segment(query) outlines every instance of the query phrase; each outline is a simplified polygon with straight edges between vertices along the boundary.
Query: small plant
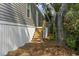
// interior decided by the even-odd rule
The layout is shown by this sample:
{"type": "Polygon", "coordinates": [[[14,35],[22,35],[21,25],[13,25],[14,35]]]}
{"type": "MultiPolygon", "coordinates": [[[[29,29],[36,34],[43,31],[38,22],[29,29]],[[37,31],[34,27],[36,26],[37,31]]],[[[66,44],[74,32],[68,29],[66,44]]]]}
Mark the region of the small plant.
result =
{"type": "Polygon", "coordinates": [[[73,49],[76,47],[76,41],[74,37],[71,36],[67,38],[66,41],[68,46],[73,49]]]}

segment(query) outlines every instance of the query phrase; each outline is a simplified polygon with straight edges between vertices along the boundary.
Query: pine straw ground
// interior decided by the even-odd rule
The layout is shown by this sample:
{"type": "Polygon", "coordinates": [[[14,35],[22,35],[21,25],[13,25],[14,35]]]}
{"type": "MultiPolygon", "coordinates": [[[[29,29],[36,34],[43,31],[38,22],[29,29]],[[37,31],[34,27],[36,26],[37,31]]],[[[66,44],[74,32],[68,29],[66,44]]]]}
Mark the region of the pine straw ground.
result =
{"type": "Polygon", "coordinates": [[[76,55],[74,51],[70,49],[66,46],[62,45],[63,46],[56,46],[56,44],[51,41],[50,42],[48,41],[49,42],[37,43],[27,43],[22,47],[18,48],[17,50],[8,52],[7,56],[67,56],[76,55]]]}

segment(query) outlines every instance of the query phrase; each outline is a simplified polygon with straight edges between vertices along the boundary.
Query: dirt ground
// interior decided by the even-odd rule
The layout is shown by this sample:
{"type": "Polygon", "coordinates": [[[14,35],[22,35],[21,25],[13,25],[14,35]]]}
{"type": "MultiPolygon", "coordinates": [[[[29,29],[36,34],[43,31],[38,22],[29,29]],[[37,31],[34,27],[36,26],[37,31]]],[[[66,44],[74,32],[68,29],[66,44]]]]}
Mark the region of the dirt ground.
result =
{"type": "Polygon", "coordinates": [[[61,46],[56,46],[56,44],[51,41],[50,42],[36,43],[27,43],[22,47],[18,48],[17,50],[8,52],[7,56],[75,56],[76,55],[74,51],[63,45],[61,46]]]}

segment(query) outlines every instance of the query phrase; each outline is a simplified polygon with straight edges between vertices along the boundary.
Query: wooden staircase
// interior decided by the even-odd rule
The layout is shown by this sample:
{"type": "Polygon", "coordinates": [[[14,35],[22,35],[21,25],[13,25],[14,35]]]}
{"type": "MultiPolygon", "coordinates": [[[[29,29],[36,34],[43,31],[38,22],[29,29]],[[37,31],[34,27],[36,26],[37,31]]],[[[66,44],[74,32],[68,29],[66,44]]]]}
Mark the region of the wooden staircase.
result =
{"type": "Polygon", "coordinates": [[[42,31],[43,31],[42,27],[37,27],[35,31],[34,35],[32,39],[32,43],[41,43],[42,41],[42,31]]]}

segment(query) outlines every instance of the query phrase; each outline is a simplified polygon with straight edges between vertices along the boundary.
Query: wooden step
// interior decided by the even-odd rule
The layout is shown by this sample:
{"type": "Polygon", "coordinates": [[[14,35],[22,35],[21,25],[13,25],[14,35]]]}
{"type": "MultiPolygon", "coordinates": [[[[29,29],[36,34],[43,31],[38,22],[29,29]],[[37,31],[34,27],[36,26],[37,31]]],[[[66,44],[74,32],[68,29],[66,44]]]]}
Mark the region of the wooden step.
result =
{"type": "Polygon", "coordinates": [[[42,28],[36,28],[36,30],[34,34],[33,38],[40,38],[42,34],[42,28]]]}
{"type": "Polygon", "coordinates": [[[42,43],[42,39],[34,39],[33,38],[32,43],[42,43]]]}
{"type": "Polygon", "coordinates": [[[32,43],[41,43],[42,42],[41,37],[42,39],[41,35],[42,37],[42,27],[38,27],[40,28],[36,28],[34,35],[32,39],[32,43]]]}

